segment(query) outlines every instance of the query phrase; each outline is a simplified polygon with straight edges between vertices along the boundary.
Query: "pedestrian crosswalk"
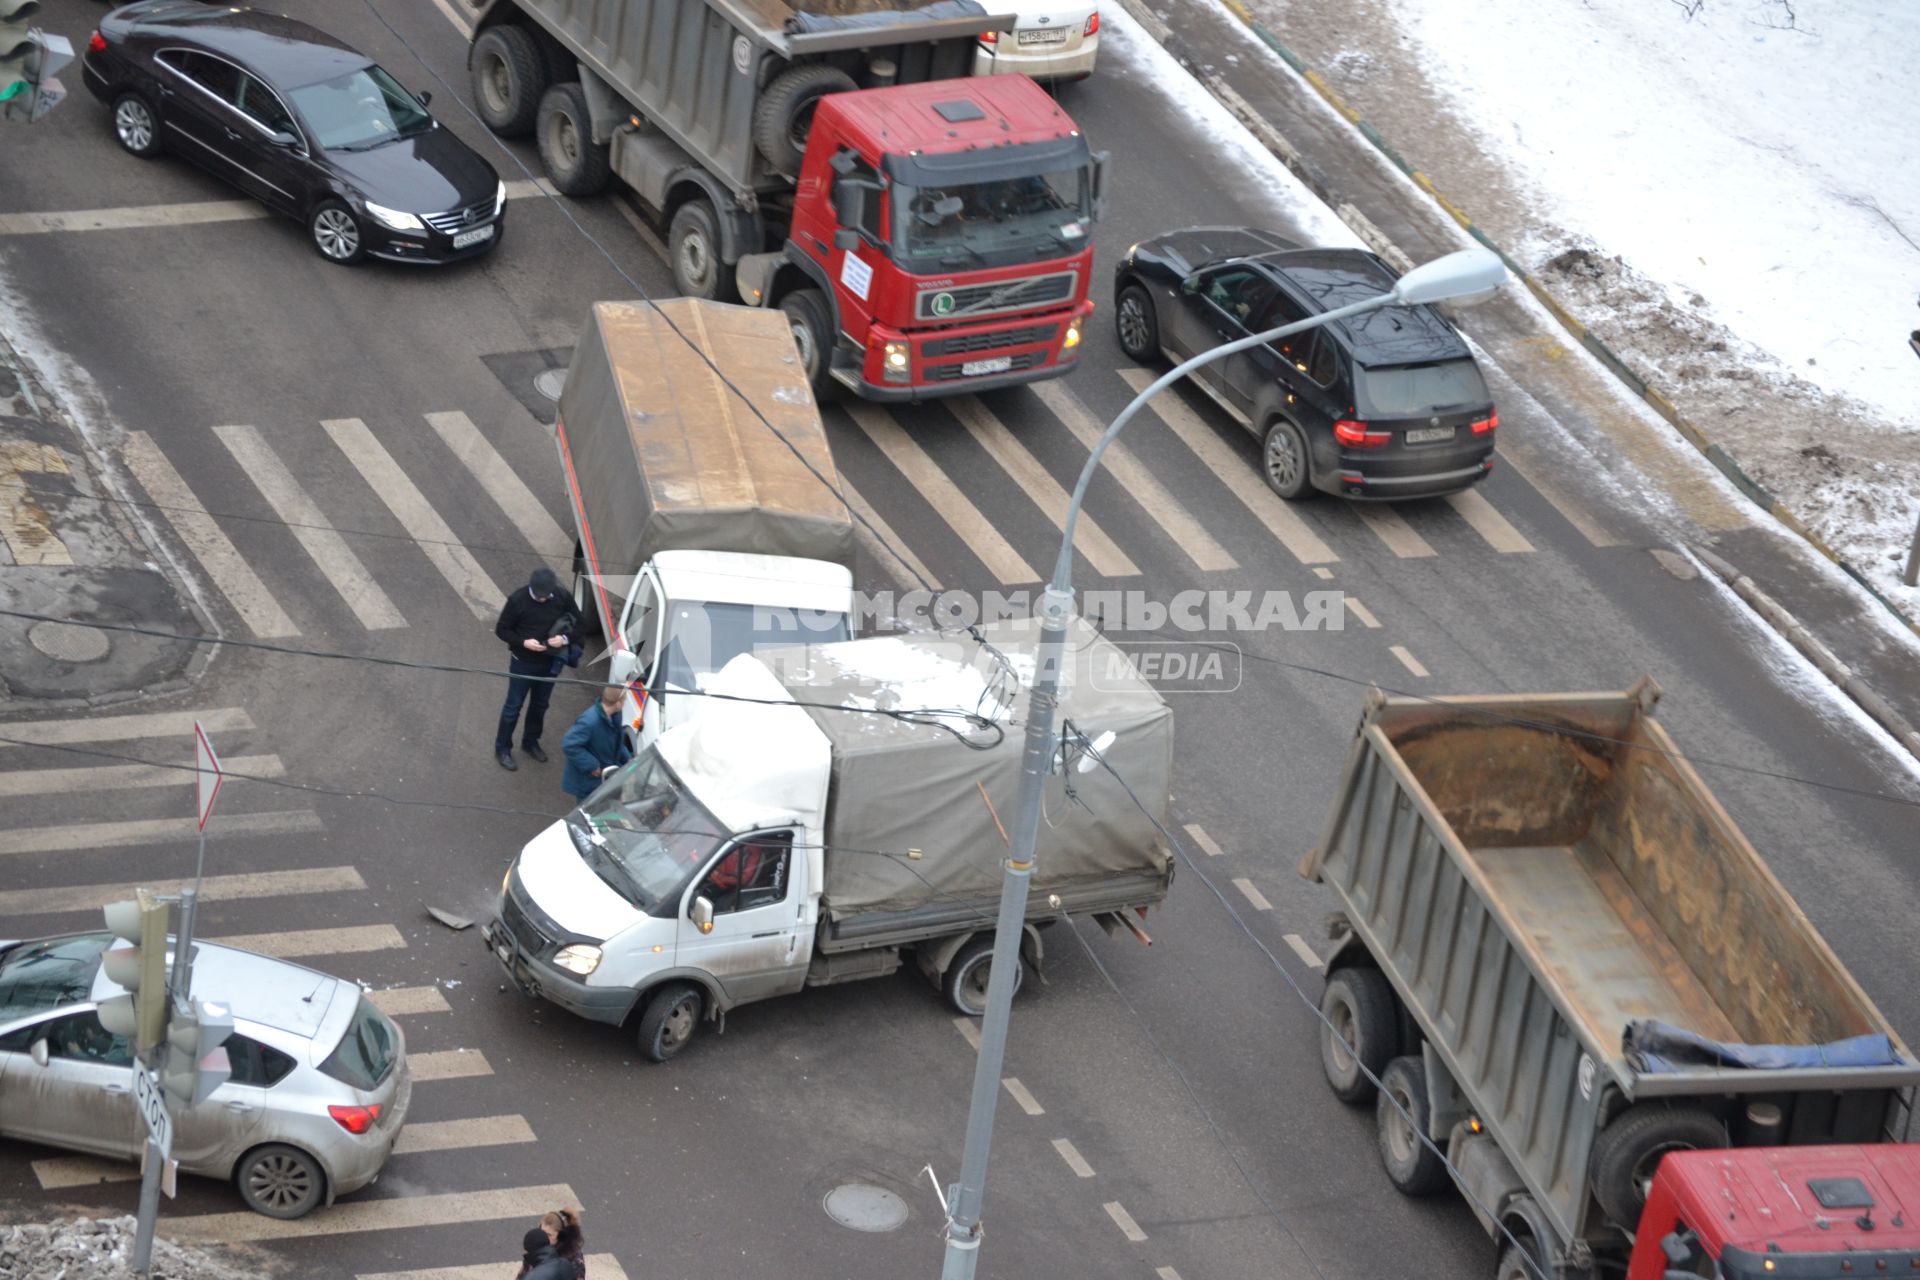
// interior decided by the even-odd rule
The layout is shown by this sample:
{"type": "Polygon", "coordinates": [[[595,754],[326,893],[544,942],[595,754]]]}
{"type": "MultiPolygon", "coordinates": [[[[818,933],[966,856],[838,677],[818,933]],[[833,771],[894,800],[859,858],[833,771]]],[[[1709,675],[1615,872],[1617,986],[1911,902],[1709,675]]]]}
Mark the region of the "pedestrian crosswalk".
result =
{"type": "MultiPolygon", "coordinates": [[[[128,470],[247,632],[259,639],[286,639],[347,624],[375,634],[426,625],[449,601],[421,597],[409,559],[485,623],[534,563],[568,570],[573,539],[567,501],[554,472],[524,466],[546,446],[499,442],[466,410],[449,406],[383,418],[317,416],[308,437],[284,444],[257,425],[225,423],[206,429],[252,490],[194,476],[168,455],[198,456],[194,439],[131,433],[125,447],[128,470]],[[259,523],[283,525],[301,552],[272,559],[262,553],[259,523]]],[[[1147,368],[1083,372],[991,398],[965,396],[900,408],[844,399],[825,408],[850,503],[865,519],[860,538],[882,572],[909,586],[921,579],[978,589],[1038,584],[1051,549],[1040,530],[1061,531],[1076,473],[1121,402],[1154,380],[1147,368]]],[[[1174,390],[1152,400],[1126,438],[1111,447],[1077,526],[1076,549],[1091,577],[1124,583],[1162,565],[1176,573],[1223,574],[1255,565],[1284,583],[1288,565],[1320,571],[1350,558],[1378,564],[1534,554],[1538,535],[1481,489],[1411,505],[1281,500],[1266,487],[1243,433],[1210,406],[1174,390]]],[[[1592,543],[1594,526],[1556,493],[1541,496],[1592,543]]]]}

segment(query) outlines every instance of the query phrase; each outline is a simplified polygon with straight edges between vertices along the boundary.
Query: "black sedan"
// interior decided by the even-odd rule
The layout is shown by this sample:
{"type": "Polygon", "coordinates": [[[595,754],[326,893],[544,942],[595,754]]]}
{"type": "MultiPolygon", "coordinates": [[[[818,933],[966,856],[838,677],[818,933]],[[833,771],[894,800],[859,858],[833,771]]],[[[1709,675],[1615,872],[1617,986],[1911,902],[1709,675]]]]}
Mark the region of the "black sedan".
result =
{"type": "Polygon", "coordinates": [[[441,262],[483,254],[500,242],[506,190],[492,166],[427,113],[427,97],[406,92],[388,73],[345,44],[295,19],[250,9],[207,6],[195,0],[146,0],[109,13],[90,39],[82,70],[93,95],[111,106],[114,131],[125,150],[144,158],[168,150],[191,160],[275,210],[303,222],[316,249],[330,261],[349,265],[368,255],[405,262],[441,262]]]}
{"type": "MultiPolygon", "coordinates": [[[[1227,357],[1196,371],[1191,379],[1260,438],[1265,480],[1285,499],[1301,498],[1316,489],[1353,498],[1390,499],[1439,495],[1467,488],[1491,472],[1498,419],[1486,384],[1462,336],[1431,306],[1389,306],[1227,357]]],[[[1133,360],[1183,360],[1213,347],[1386,293],[1398,276],[1380,257],[1362,250],[1301,247],[1274,234],[1247,228],[1190,228],[1143,241],[1131,248],[1116,270],[1116,323],[1120,345],[1133,360]]]]}

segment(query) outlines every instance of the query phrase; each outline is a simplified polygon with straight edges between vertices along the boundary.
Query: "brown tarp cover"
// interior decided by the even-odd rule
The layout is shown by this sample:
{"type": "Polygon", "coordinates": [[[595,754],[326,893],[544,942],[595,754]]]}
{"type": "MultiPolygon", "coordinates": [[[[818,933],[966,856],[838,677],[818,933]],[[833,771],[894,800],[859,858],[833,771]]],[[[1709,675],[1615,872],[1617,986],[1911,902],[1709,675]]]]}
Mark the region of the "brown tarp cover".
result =
{"type": "Polygon", "coordinates": [[[560,400],[558,432],[563,461],[581,505],[601,573],[632,573],[659,551],[692,549],[807,557],[853,566],[853,526],[844,504],[795,455],[795,449],[828,481],[839,484],[823,426],[795,349],[787,318],[777,311],[681,299],[657,304],[602,302],[592,306],[560,400]],[[701,357],[702,352],[794,448],[782,442],[701,357]]]}
{"type": "MultiPolygon", "coordinates": [[[[981,688],[1004,733],[972,729],[955,716],[943,720],[986,749],[974,749],[940,727],[819,707],[807,709],[833,748],[824,896],[835,921],[864,913],[997,900],[1007,848],[1000,829],[1012,833],[1018,806],[1023,739],[1027,700],[1037,649],[1038,623],[1025,619],[980,628],[1019,678],[1017,687],[981,644],[963,635],[878,637],[800,650],[761,652],[798,702],[884,710],[975,709],[981,688]],[[918,653],[885,652],[887,643],[918,653]]],[[[1138,806],[1110,771],[1096,764],[1082,773],[1075,763],[1048,778],[1031,893],[1037,903],[1053,892],[1064,893],[1120,875],[1162,875],[1168,859],[1153,821],[1166,821],[1173,748],[1173,711],[1117,647],[1077,618],[1068,633],[1056,732],[1064,721],[1092,742],[1110,730],[1116,739],[1100,753],[1138,797],[1138,806]]]]}

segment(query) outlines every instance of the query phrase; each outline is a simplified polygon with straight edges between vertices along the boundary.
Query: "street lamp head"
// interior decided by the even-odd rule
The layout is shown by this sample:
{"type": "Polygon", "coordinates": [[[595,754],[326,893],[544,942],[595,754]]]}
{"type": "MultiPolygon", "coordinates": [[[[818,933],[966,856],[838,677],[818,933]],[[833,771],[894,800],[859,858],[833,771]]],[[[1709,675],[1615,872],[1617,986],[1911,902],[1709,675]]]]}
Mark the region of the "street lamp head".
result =
{"type": "Polygon", "coordinates": [[[1455,252],[1416,267],[1399,278],[1391,294],[1397,304],[1409,306],[1441,302],[1464,305],[1490,298],[1508,278],[1507,269],[1498,255],[1484,248],[1474,247],[1455,252]]]}

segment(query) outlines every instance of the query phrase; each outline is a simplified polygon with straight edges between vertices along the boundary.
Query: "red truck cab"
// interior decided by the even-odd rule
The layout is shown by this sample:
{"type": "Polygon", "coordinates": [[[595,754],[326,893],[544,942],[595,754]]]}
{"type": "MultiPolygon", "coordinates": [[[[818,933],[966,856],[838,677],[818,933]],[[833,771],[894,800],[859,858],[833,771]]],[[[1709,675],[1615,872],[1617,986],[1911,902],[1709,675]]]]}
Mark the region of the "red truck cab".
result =
{"type": "Polygon", "coordinates": [[[1055,100],[1026,76],[1003,76],[904,84],[824,95],[813,112],[784,252],[752,268],[743,260],[740,284],[746,302],[782,307],[817,387],[831,377],[865,398],[905,402],[1056,377],[1073,367],[1088,314],[1092,243],[1104,164],[1055,100]]]}
{"type": "Polygon", "coordinates": [[[1735,1280],[1849,1280],[1853,1277],[1920,1277],[1920,1145],[1889,1144],[1674,1151],[1660,1160],[1636,1234],[1626,1280],[1674,1280],[1698,1276],[1735,1280]]]}

